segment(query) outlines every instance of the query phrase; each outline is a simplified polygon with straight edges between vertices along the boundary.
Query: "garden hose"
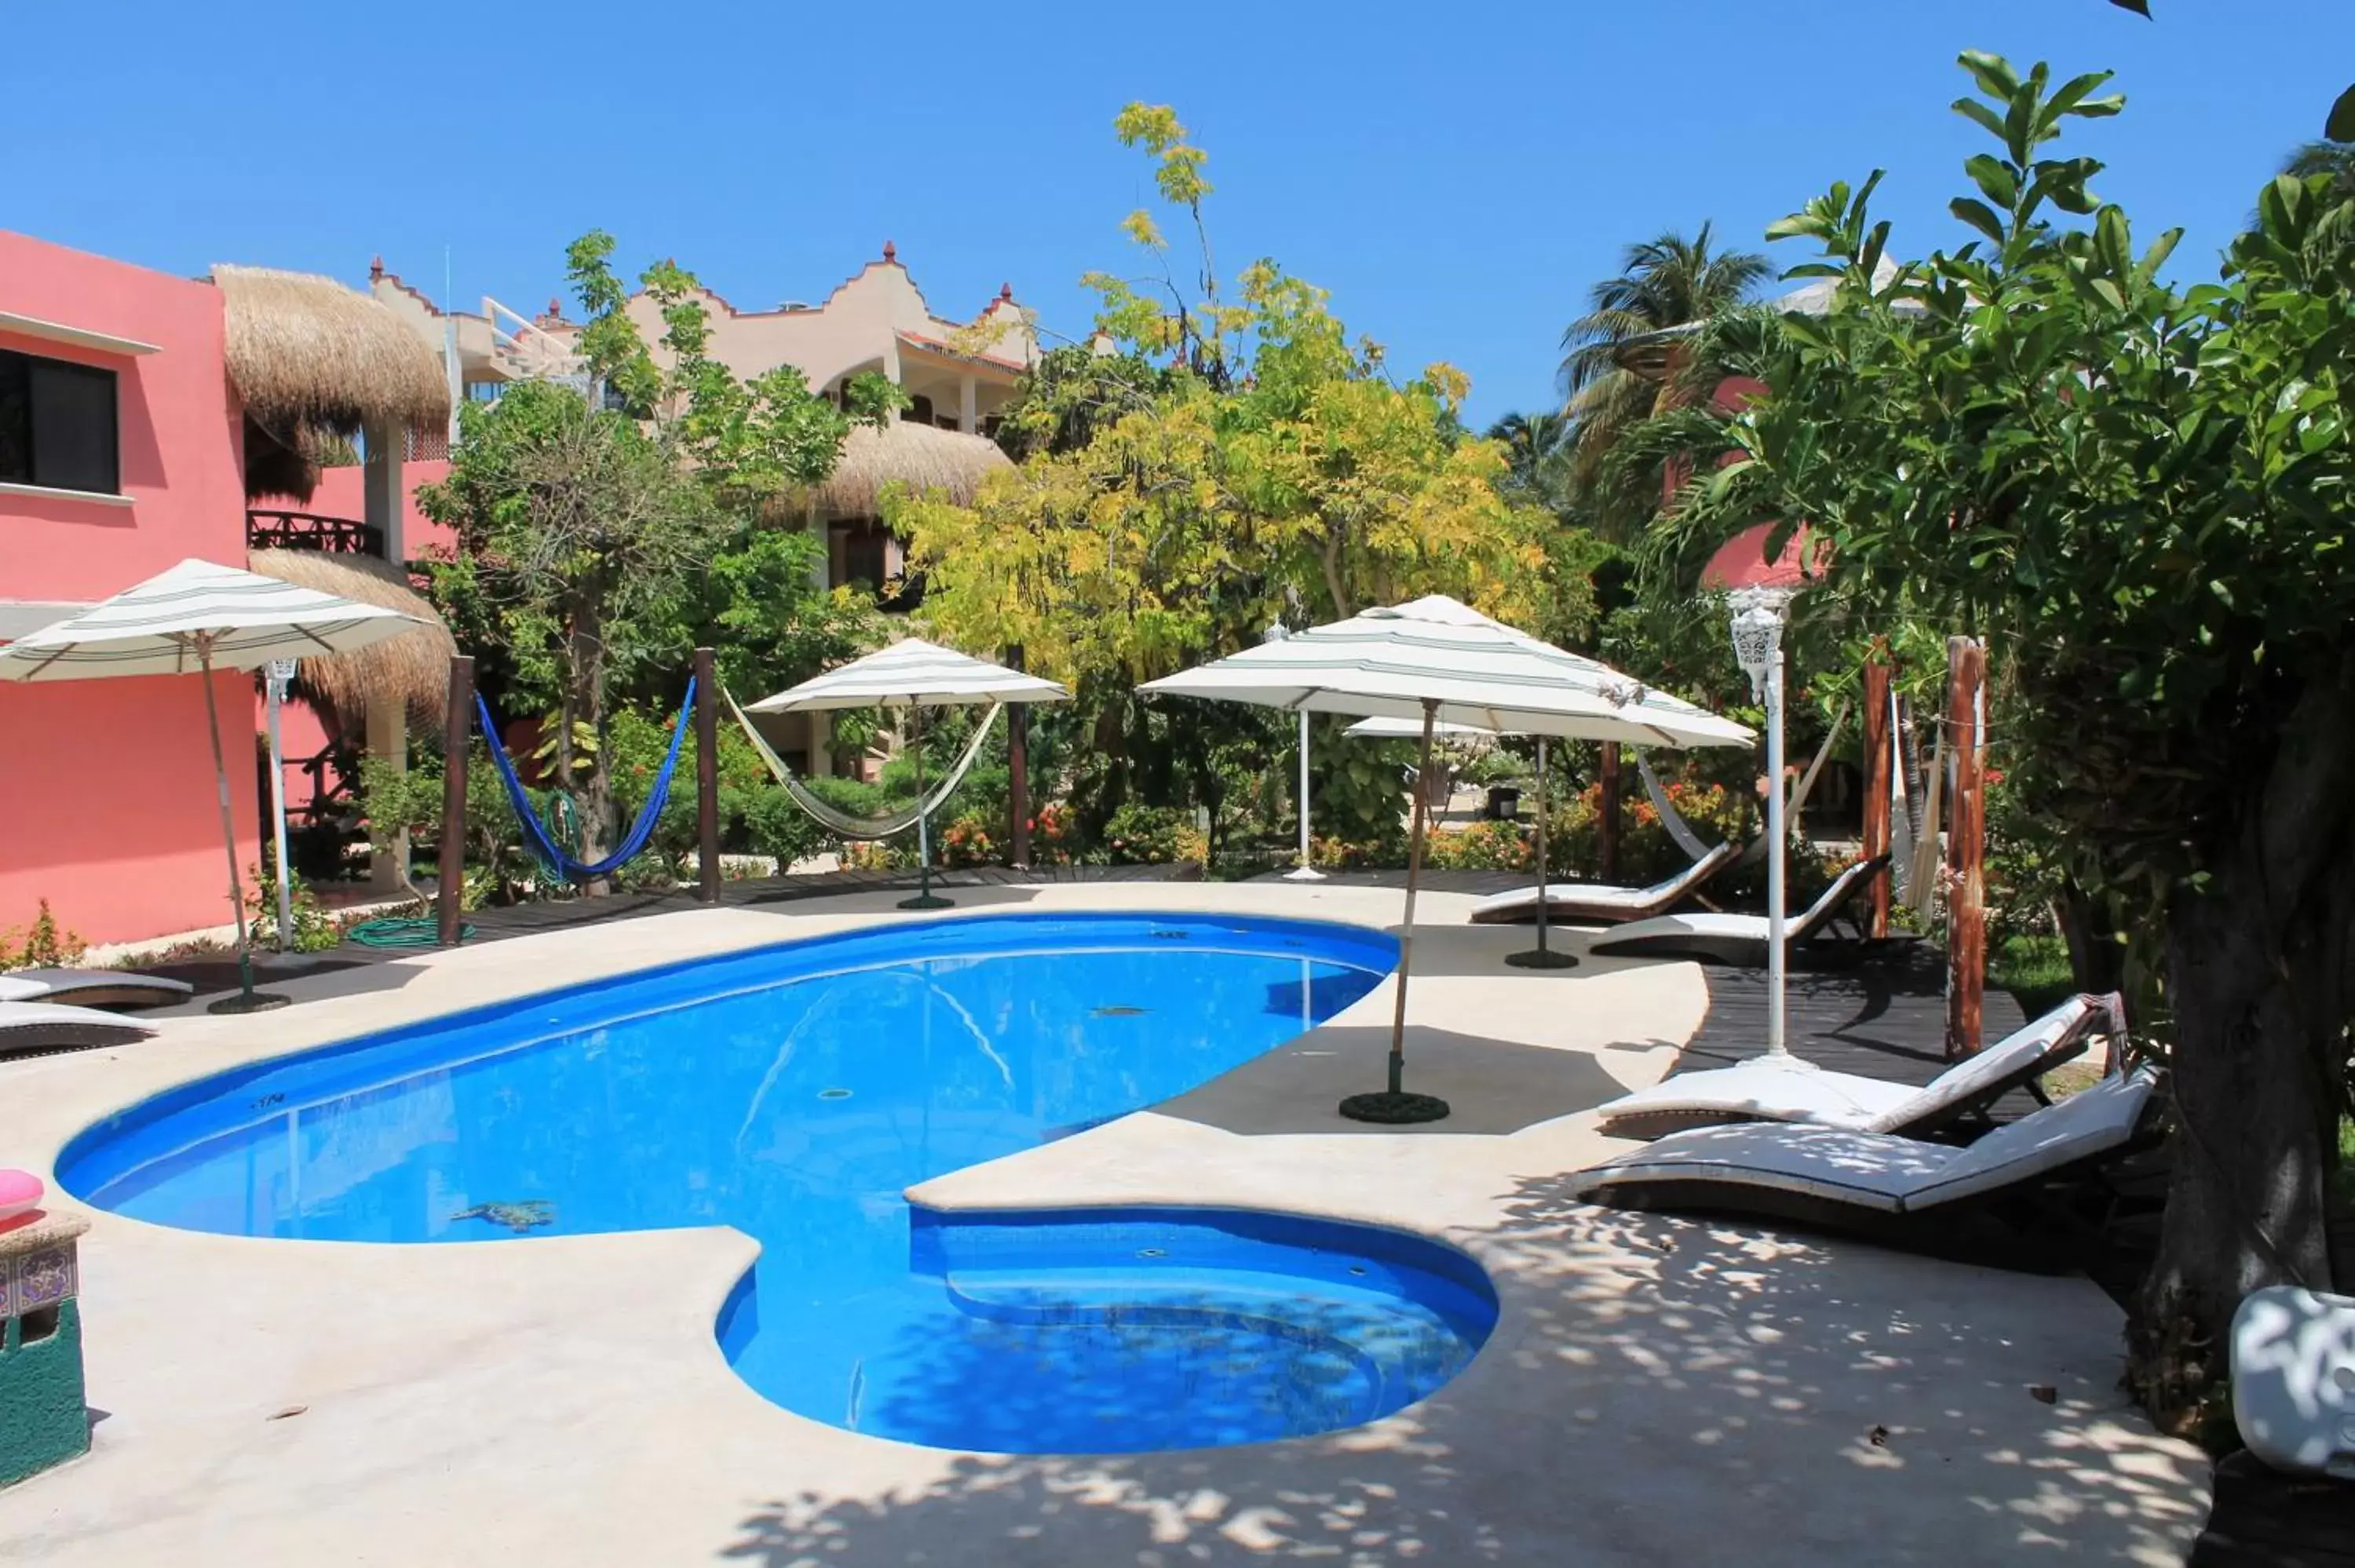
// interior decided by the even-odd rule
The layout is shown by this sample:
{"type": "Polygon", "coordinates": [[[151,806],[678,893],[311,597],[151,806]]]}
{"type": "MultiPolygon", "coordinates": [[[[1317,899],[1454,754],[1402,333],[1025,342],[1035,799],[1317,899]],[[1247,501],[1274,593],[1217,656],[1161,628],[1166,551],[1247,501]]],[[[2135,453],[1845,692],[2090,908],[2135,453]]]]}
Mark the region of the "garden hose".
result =
{"type": "MultiPolygon", "coordinates": [[[[437,917],[384,917],[359,923],[345,933],[347,939],[359,946],[382,948],[438,947],[440,939],[437,917]]],[[[461,924],[458,938],[462,943],[472,938],[476,929],[470,924],[461,924]]]]}

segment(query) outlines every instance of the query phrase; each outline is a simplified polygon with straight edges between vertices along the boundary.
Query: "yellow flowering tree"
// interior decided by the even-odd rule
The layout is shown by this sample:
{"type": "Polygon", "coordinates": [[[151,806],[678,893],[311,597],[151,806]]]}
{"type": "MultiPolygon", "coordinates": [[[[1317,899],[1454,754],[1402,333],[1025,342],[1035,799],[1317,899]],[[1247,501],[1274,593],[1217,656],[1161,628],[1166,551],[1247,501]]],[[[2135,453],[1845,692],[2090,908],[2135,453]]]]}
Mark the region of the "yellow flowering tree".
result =
{"type": "Polygon", "coordinates": [[[1123,225],[1155,269],[1143,281],[1092,273],[1101,339],[1100,369],[1066,356],[1062,375],[1036,376],[1015,428],[1082,432],[1032,450],[1018,469],[994,475],[970,507],[904,493],[886,503],[927,584],[927,616],[948,639],[975,648],[1023,647],[1031,668],[1061,679],[1135,683],[1242,644],[1276,618],[1309,623],[1426,592],[1447,592],[1507,618],[1560,619],[1545,574],[1549,514],[1506,498],[1508,457],[1500,443],[1472,438],[1456,418],[1468,381],[1444,364],[1402,384],[1386,374],[1379,344],[1349,341],[1323,291],[1262,260],[1222,289],[1201,222],[1205,158],[1167,108],[1131,104],[1114,123],[1122,141],[1149,152],[1164,199],[1187,216],[1199,241],[1199,272],[1181,282],[1151,213],[1134,213],[1123,225]]]}

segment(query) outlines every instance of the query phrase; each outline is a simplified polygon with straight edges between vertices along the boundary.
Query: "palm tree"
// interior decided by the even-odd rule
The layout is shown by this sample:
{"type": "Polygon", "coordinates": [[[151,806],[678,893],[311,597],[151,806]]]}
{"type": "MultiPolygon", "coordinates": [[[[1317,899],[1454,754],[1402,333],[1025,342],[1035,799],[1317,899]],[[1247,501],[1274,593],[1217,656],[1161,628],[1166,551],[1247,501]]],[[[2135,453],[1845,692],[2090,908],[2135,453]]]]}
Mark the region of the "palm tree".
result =
{"type": "Polygon", "coordinates": [[[1619,366],[1614,353],[1622,344],[1645,334],[1701,321],[1742,302],[1772,271],[1767,258],[1754,252],[1712,249],[1712,227],[1705,222],[1691,239],[1673,230],[1626,249],[1619,274],[1593,286],[1589,311],[1563,330],[1561,379],[1571,431],[1570,482],[1582,493],[1594,485],[1604,456],[1622,431],[1656,410],[1658,385],[1619,366]]]}
{"type": "Polygon", "coordinates": [[[2323,175],[2330,177],[2329,198],[2334,205],[2355,199],[2355,142],[2323,141],[2306,143],[2285,164],[2282,173],[2302,180],[2323,175]]]}
{"type": "Polygon", "coordinates": [[[1521,496],[1558,511],[1564,493],[1564,464],[1569,452],[1570,420],[1567,415],[1554,410],[1509,413],[1487,429],[1487,438],[1504,444],[1510,468],[1506,483],[1521,496]]]}

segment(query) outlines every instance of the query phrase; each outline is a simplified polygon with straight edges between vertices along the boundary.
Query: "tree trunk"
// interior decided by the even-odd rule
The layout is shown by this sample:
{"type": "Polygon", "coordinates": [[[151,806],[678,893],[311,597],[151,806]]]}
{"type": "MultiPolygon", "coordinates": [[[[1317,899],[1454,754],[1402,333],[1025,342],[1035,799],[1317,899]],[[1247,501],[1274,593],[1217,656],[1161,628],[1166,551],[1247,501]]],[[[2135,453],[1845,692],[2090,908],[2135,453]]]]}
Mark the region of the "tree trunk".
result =
{"type": "MultiPolygon", "coordinates": [[[[586,596],[570,620],[569,715],[564,746],[569,754],[571,721],[577,720],[596,741],[580,802],[581,860],[592,863],[606,853],[612,808],[612,787],[603,722],[605,694],[605,648],[602,633],[602,595],[586,596]]],[[[611,890],[606,879],[599,878],[583,885],[581,891],[589,896],[602,896],[611,890]]]]}
{"type": "Polygon", "coordinates": [[[2073,881],[2065,881],[2054,906],[2055,923],[2065,946],[2077,990],[2098,994],[2122,990],[2125,980],[2125,949],[2104,906],[2073,881]]]}
{"type": "Polygon", "coordinates": [[[2129,1328],[2129,1380],[2161,1422],[2188,1428],[2222,1413],[2230,1319],[2246,1292],[2274,1283],[2330,1288],[2323,1181],[2335,1144],[2349,1003],[2349,938],[2355,910],[2355,838],[2350,838],[2350,793],[2355,793],[2355,693],[2346,680],[2318,679],[2284,723],[2272,758],[2251,757],[2238,817],[2209,855],[2206,888],[2179,884],[2167,908],[2167,971],[2175,1024],[2172,1084],[2176,1128],[2159,1252],[2129,1328]]]}

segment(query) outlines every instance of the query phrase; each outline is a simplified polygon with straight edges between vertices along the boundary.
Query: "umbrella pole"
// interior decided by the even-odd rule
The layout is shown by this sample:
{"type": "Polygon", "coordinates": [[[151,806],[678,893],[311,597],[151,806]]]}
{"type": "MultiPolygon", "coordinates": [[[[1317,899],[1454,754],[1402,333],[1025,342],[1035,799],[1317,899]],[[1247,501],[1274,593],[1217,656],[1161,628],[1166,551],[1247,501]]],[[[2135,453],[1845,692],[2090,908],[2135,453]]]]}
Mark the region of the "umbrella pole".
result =
{"type": "Polygon", "coordinates": [[[919,794],[919,817],[920,892],[916,896],[901,901],[897,907],[911,910],[933,910],[954,906],[952,900],[932,895],[930,881],[931,862],[924,759],[921,733],[921,706],[911,704],[910,707],[910,735],[915,756],[915,773],[919,794]]]}
{"type": "Polygon", "coordinates": [[[210,636],[199,633],[195,640],[204,693],[229,875],[228,891],[233,912],[240,964],[240,988],[239,994],[213,1001],[208,1010],[216,1013],[244,1013],[288,1005],[288,997],[256,991],[237,863],[233,820],[210,658],[210,636]]]}
{"type": "Polygon", "coordinates": [[[1451,1114],[1447,1102],[1434,1097],[1403,1091],[1403,1036],[1414,925],[1414,911],[1426,832],[1427,789],[1438,701],[1424,699],[1420,756],[1412,814],[1409,874],[1401,925],[1392,1034],[1388,1063],[1388,1090],[1351,1096],[1340,1101],[1339,1113],[1349,1119],[1387,1124],[1433,1122],[1451,1114]]]}
{"type": "Polygon", "coordinates": [[[1537,855],[1538,892],[1536,948],[1508,955],[1506,962],[1513,967],[1558,969],[1574,967],[1578,961],[1575,956],[1549,948],[1550,915],[1547,889],[1549,882],[1548,859],[1548,793],[1549,749],[1547,737],[1540,736],[1538,740],[1537,811],[1538,815],[1537,855]]]}

